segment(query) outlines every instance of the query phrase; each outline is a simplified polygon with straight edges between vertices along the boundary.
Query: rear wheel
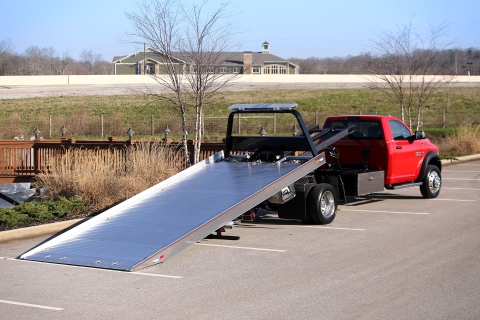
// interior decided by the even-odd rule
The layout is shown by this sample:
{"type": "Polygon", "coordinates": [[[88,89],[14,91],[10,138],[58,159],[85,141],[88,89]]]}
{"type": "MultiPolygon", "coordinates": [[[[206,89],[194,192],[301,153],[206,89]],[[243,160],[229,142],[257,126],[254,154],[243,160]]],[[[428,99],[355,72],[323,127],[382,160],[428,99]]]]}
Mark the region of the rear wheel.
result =
{"type": "Polygon", "coordinates": [[[440,171],[437,166],[433,165],[428,165],[425,177],[423,179],[423,183],[420,187],[421,194],[425,198],[435,198],[439,195],[441,187],[441,175],[440,171]]]}
{"type": "Polygon", "coordinates": [[[322,183],[313,187],[310,191],[308,195],[307,203],[308,207],[308,212],[313,223],[318,224],[329,224],[335,219],[337,207],[337,198],[335,189],[330,184],[322,183]]]}

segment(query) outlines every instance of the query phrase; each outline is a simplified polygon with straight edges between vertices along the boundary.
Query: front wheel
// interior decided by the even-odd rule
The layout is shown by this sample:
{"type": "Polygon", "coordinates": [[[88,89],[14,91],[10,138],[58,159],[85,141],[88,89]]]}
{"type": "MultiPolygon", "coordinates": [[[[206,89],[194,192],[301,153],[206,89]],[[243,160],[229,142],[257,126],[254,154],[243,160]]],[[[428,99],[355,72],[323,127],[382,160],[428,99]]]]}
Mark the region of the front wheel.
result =
{"type": "Polygon", "coordinates": [[[313,223],[318,224],[329,224],[335,219],[337,207],[337,198],[335,189],[330,184],[322,183],[313,187],[310,191],[308,195],[308,212],[313,223]]]}
{"type": "Polygon", "coordinates": [[[425,198],[435,198],[439,195],[441,187],[441,175],[440,171],[437,166],[433,165],[428,165],[425,177],[423,179],[423,183],[420,187],[421,194],[425,198]]]}

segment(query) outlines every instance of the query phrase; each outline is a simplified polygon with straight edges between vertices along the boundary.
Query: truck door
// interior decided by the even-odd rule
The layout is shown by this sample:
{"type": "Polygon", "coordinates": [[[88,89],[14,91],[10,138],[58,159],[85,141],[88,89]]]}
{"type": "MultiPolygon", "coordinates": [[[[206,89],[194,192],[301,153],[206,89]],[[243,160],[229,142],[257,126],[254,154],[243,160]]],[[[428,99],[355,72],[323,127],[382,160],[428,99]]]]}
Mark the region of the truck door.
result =
{"type": "Polygon", "coordinates": [[[395,183],[405,182],[415,180],[418,172],[417,168],[419,165],[423,152],[422,141],[413,139],[411,131],[402,123],[396,120],[389,120],[389,123],[393,137],[393,142],[392,140],[390,149],[392,153],[393,176],[394,178],[392,182],[395,183]]]}

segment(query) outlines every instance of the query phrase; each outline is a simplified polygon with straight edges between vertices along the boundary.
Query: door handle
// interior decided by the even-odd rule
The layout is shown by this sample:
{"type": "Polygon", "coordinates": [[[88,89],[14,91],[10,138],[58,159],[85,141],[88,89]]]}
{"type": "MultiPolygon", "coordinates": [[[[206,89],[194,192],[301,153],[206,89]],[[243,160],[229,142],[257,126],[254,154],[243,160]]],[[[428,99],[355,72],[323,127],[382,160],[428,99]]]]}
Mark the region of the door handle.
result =
{"type": "Polygon", "coordinates": [[[402,146],[396,146],[396,149],[402,149],[402,146]]]}

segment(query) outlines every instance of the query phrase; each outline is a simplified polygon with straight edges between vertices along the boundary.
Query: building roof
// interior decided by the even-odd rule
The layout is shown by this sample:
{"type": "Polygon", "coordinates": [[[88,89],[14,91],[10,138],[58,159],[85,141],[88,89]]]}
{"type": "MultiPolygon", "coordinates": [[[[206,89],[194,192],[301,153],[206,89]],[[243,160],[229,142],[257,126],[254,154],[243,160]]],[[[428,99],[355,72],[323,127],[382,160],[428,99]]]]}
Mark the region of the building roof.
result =
{"type": "MultiPolygon", "coordinates": [[[[248,53],[252,54],[252,66],[258,66],[263,65],[266,63],[273,63],[277,62],[282,63],[287,63],[294,64],[285,59],[279,57],[275,55],[269,53],[255,52],[250,52],[228,52],[220,53],[218,57],[219,62],[218,65],[233,66],[242,66],[244,62],[244,54],[248,53]]],[[[139,61],[143,60],[143,50],[132,54],[124,56],[115,56],[113,59],[113,63],[120,63],[124,59],[133,56],[137,55],[139,57],[139,61]]],[[[173,56],[180,60],[185,61],[189,60],[185,53],[177,53],[173,56]]],[[[148,52],[157,52],[150,48],[149,47],[148,52]]]]}

